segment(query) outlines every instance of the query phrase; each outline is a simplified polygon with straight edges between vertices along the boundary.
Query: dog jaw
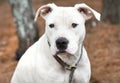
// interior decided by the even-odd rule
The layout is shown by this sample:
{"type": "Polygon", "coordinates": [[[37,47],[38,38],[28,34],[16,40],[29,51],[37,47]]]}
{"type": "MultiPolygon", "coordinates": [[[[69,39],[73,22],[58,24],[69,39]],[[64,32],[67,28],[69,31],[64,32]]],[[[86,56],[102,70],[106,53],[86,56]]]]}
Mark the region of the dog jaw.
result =
{"type": "Polygon", "coordinates": [[[70,65],[75,65],[77,58],[77,57],[67,52],[62,52],[64,53],[58,53],[57,55],[61,60],[70,65]]]}

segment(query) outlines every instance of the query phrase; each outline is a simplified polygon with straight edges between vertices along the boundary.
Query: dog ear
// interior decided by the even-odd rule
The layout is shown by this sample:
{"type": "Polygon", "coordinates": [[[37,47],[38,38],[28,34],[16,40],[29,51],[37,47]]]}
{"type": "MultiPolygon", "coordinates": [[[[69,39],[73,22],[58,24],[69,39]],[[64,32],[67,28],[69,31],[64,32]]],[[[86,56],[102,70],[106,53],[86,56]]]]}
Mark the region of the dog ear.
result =
{"type": "Polygon", "coordinates": [[[34,21],[36,22],[38,17],[41,15],[44,19],[45,17],[45,16],[51,12],[52,12],[53,8],[56,7],[58,7],[53,3],[51,4],[49,4],[41,6],[37,11],[35,17],[34,21]]]}
{"type": "Polygon", "coordinates": [[[75,8],[77,8],[78,11],[82,14],[85,19],[86,20],[87,20],[91,19],[93,15],[94,15],[96,19],[100,21],[100,17],[101,17],[100,13],[99,13],[84,3],[80,3],[82,4],[77,4],[76,3],[75,8]]]}

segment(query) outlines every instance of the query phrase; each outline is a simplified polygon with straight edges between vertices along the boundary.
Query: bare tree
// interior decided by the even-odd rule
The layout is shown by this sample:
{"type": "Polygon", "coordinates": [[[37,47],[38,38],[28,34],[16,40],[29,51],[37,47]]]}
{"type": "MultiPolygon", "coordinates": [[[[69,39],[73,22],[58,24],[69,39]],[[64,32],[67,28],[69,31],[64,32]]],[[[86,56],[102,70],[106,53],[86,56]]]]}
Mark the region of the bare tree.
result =
{"type": "Polygon", "coordinates": [[[34,22],[34,17],[32,5],[32,0],[9,0],[11,5],[14,18],[15,23],[16,25],[17,31],[19,42],[19,47],[16,52],[16,60],[19,60],[22,55],[31,44],[33,44],[37,39],[38,41],[39,36],[38,35],[38,29],[34,22]]]}
{"type": "Polygon", "coordinates": [[[108,21],[113,24],[120,24],[120,0],[103,0],[103,7],[102,11],[103,9],[102,13],[101,20],[106,21],[108,21]]]}

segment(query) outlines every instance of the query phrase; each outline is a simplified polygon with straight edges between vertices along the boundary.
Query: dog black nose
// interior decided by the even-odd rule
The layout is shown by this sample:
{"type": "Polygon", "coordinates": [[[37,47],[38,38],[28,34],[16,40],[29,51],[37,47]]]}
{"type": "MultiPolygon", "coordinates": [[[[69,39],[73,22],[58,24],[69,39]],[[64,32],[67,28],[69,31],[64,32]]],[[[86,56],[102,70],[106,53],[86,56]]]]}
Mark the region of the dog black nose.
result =
{"type": "Polygon", "coordinates": [[[60,39],[59,37],[56,41],[56,45],[57,47],[60,51],[64,51],[67,47],[69,42],[66,38],[62,37],[60,39]]]}

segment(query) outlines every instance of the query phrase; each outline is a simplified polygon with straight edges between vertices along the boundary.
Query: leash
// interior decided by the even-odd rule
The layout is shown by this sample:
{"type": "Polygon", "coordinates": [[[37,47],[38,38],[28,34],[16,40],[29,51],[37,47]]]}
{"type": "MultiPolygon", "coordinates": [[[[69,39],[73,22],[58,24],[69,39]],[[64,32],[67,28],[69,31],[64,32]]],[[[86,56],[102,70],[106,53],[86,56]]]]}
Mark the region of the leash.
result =
{"type": "Polygon", "coordinates": [[[64,67],[66,69],[71,71],[69,77],[69,83],[73,83],[73,78],[75,70],[77,67],[77,66],[81,59],[83,54],[83,43],[81,47],[81,52],[78,60],[74,66],[72,66],[68,64],[62,60],[60,60],[62,59],[57,56],[58,52],[54,57],[60,65],[64,67]]]}
{"type": "Polygon", "coordinates": [[[82,43],[81,49],[81,53],[79,58],[76,64],[74,65],[76,66],[71,68],[71,72],[69,76],[69,83],[73,83],[73,77],[75,70],[77,67],[77,66],[81,59],[83,54],[83,45],[82,43]]]}

